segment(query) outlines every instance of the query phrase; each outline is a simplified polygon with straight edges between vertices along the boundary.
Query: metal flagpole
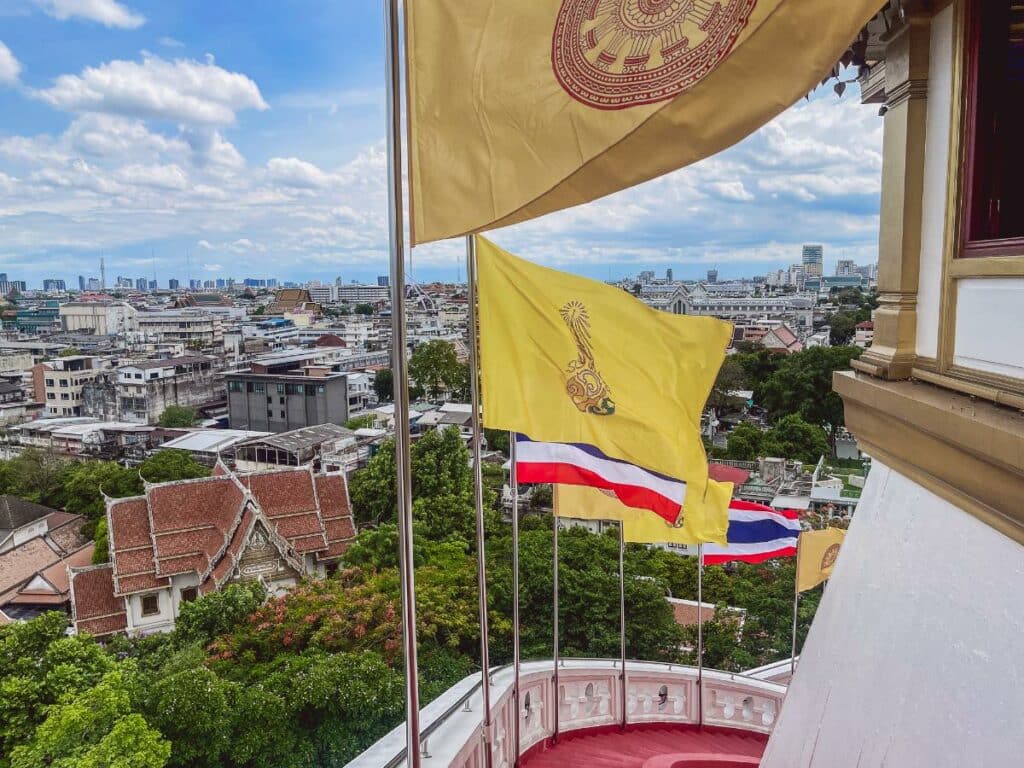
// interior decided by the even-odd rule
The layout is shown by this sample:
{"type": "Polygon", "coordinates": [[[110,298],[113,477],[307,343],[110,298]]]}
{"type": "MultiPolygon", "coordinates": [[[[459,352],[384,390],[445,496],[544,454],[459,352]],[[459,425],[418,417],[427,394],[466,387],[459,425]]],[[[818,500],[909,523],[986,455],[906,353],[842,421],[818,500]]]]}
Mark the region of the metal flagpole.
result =
{"type": "Polygon", "coordinates": [[[396,473],[396,503],[399,533],[399,557],[401,588],[401,600],[406,697],[406,756],[408,768],[417,768],[421,766],[414,571],[410,439],[408,424],[409,402],[406,351],[403,205],[402,200],[401,117],[401,78],[399,28],[399,0],[384,0],[387,162],[388,168],[388,208],[392,318],[392,340],[391,359],[394,386],[396,473]]]}
{"type": "Polygon", "coordinates": [[[624,534],[624,523],[619,520],[619,546],[618,551],[620,614],[620,641],[621,681],[622,729],[625,730],[627,723],[627,687],[626,664],[626,640],[625,617],[624,560],[625,541],[624,534]]]}
{"type": "Polygon", "coordinates": [[[800,559],[800,539],[798,536],[797,543],[796,563],[794,587],[794,602],[792,628],[791,653],[791,677],[795,674],[797,638],[798,608],[800,594],[799,587],[800,559]]]}
{"type": "Polygon", "coordinates": [[[513,725],[514,753],[514,766],[519,766],[521,705],[520,686],[520,665],[519,584],[519,502],[517,469],[516,434],[510,431],[509,435],[512,499],[512,578],[513,600],[512,614],[513,630],[513,698],[515,715],[513,725]]]}
{"type": "Polygon", "coordinates": [[[698,553],[697,592],[697,632],[698,646],[697,650],[698,670],[697,692],[698,706],[698,724],[702,727],[704,718],[703,697],[703,643],[702,600],[703,558],[703,544],[698,542],[697,549],[698,553]]]}
{"type": "Polygon", "coordinates": [[[553,741],[557,742],[559,734],[559,590],[559,557],[558,552],[559,522],[557,513],[554,509],[552,514],[553,522],[553,670],[554,707],[553,741]]]}
{"type": "Polygon", "coordinates": [[[476,243],[473,235],[466,235],[466,247],[470,340],[470,352],[469,356],[472,421],[472,452],[474,483],[474,501],[476,520],[477,566],[479,608],[481,665],[482,725],[485,745],[484,766],[490,768],[492,763],[491,744],[492,736],[489,655],[488,604],[487,595],[481,447],[482,434],[480,413],[478,315],[476,302],[477,292],[477,274],[476,243]]]}

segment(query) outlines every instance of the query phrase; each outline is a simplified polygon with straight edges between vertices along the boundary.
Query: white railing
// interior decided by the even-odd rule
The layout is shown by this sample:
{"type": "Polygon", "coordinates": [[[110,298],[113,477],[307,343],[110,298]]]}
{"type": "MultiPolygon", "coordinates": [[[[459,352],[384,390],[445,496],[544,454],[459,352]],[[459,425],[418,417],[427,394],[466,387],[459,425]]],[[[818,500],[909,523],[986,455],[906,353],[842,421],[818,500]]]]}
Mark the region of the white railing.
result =
{"type": "MultiPolygon", "coordinates": [[[[520,721],[520,754],[554,735],[556,705],[559,733],[622,723],[622,704],[619,662],[605,659],[565,659],[559,670],[559,692],[555,695],[551,661],[522,663],[520,683],[522,699],[518,714],[512,706],[512,668],[507,666],[492,670],[492,752],[494,768],[509,768],[515,761],[514,717],[520,721]]],[[[700,724],[770,734],[779,714],[787,687],[751,677],[704,669],[702,719],[696,668],[655,662],[628,661],[627,666],[627,723],[700,724]]],[[[485,747],[481,725],[480,677],[475,675],[462,680],[421,711],[421,751],[425,765],[434,768],[482,768],[485,747]]],[[[405,765],[405,726],[401,724],[348,764],[345,768],[398,768],[405,765]]]]}

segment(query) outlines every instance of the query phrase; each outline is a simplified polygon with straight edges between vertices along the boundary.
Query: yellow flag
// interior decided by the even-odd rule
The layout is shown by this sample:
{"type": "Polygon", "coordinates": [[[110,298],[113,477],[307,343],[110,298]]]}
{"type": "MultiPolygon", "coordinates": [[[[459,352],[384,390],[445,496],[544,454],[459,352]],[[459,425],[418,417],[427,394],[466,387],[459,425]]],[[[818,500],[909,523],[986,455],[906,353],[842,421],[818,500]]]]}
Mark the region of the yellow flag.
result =
{"type": "MultiPolygon", "coordinates": [[[[672,526],[657,515],[649,511],[625,506],[613,494],[596,488],[555,484],[553,498],[554,514],[560,517],[595,520],[620,521],[623,525],[623,535],[626,542],[648,544],[673,544],[694,546],[706,540],[691,532],[685,524],[680,526],[672,526]]],[[[733,484],[709,480],[708,493],[712,514],[723,502],[727,507],[733,491],[733,484]]]]}
{"type": "Polygon", "coordinates": [[[798,540],[797,571],[797,592],[803,592],[816,586],[830,577],[842,543],[846,534],[845,530],[830,527],[823,530],[806,531],[801,533],[798,540]]]}
{"type": "Polygon", "coordinates": [[[491,229],[599,198],[707,157],[739,141],[806,94],[830,69],[882,4],[881,0],[693,0],[485,0],[415,0],[405,3],[412,236],[413,244],[491,229]]]}
{"type": "Polygon", "coordinates": [[[483,417],[487,427],[523,433],[536,441],[586,444],[609,456],[687,483],[683,511],[692,532],[724,543],[728,498],[713,520],[701,520],[708,480],[707,462],[699,431],[701,412],[722,361],[731,331],[730,324],[713,318],[680,316],[652,309],[624,291],[602,283],[542,267],[513,256],[483,238],[477,237],[483,417]]]}

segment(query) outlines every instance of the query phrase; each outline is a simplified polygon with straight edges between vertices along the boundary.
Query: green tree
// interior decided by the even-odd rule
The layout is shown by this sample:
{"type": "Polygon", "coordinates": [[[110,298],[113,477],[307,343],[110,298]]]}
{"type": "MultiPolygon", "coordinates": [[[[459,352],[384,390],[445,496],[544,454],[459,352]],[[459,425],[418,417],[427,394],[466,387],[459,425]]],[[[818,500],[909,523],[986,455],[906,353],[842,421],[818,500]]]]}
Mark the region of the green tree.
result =
{"type": "Polygon", "coordinates": [[[767,434],[763,448],[764,454],[796,460],[809,464],[815,464],[821,457],[831,453],[827,435],[823,428],[817,425],[808,423],[796,414],[789,414],[778,421],[767,434]]]}
{"type": "Polygon", "coordinates": [[[447,391],[456,390],[465,385],[465,367],[458,361],[454,345],[445,340],[433,340],[417,346],[410,357],[408,367],[409,376],[433,399],[438,399],[447,391]]]}
{"type": "Polygon", "coordinates": [[[862,350],[856,347],[815,347],[786,357],[780,363],[777,369],[762,386],[759,399],[773,421],[777,421],[790,414],[797,414],[806,422],[820,426],[826,430],[833,445],[837,431],[844,425],[842,400],[832,389],[832,376],[835,371],[849,369],[851,360],[860,356],[862,350]]]}
{"type": "Polygon", "coordinates": [[[727,451],[726,458],[737,461],[756,461],[760,456],[764,456],[766,435],[764,431],[752,424],[744,422],[736,426],[729,434],[727,438],[727,451]]]}
{"type": "Polygon", "coordinates": [[[393,389],[394,383],[392,370],[388,368],[376,372],[373,385],[376,396],[378,401],[384,403],[393,401],[393,389]]]}
{"type": "Polygon", "coordinates": [[[354,313],[360,315],[374,315],[374,308],[372,304],[366,303],[357,303],[354,309],[354,313]]]}
{"type": "Polygon", "coordinates": [[[112,766],[131,768],[161,768],[166,765],[172,746],[138,714],[132,710],[132,694],[131,671],[118,668],[107,672],[98,684],[65,702],[56,704],[48,709],[46,717],[28,742],[15,747],[10,753],[10,765],[14,768],[105,768],[112,766]]]}
{"type": "Polygon", "coordinates": [[[107,518],[104,516],[97,521],[94,533],[94,542],[95,546],[91,562],[97,565],[109,562],[109,536],[107,522],[107,518]]]}
{"type": "Polygon", "coordinates": [[[848,344],[853,339],[855,332],[855,327],[858,321],[854,313],[846,311],[839,311],[830,314],[827,319],[830,329],[830,344],[833,346],[840,346],[848,344]]]}
{"type": "Polygon", "coordinates": [[[366,413],[355,417],[348,420],[345,425],[346,429],[355,430],[363,428],[372,427],[376,420],[374,415],[370,413],[366,413]]]}
{"type": "Polygon", "coordinates": [[[510,436],[508,431],[485,428],[484,431],[485,440],[489,448],[493,450],[499,451],[506,456],[509,456],[510,444],[510,436]]]}
{"type": "Polygon", "coordinates": [[[4,483],[3,492],[13,494],[34,502],[55,508],[63,508],[67,496],[66,479],[73,464],[50,452],[33,449],[26,449],[18,456],[4,463],[4,471],[0,475],[0,482],[4,483]]]}
{"type": "Polygon", "coordinates": [[[725,357],[720,368],[707,402],[707,406],[719,409],[742,405],[744,401],[740,398],[728,394],[732,391],[748,389],[749,375],[742,361],[735,355],[725,357]]]}
{"type": "Polygon", "coordinates": [[[81,462],[71,466],[65,481],[65,491],[68,497],[64,508],[69,512],[82,515],[88,520],[82,531],[88,536],[94,536],[98,522],[105,514],[106,506],[104,497],[119,498],[137,495],[142,492],[142,483],[136,471],[127,469],[113,462],[81,462]]]}
{"type": "Polygon", "coordinates": [[[141,698],[143,712],[148,720],[171,742],[171,765],[221,768],[223,755],[230,743],[229,725],[231,717],[228,707],[228,688],[232,687],[205,666],[180,671],[149,683],[141,698]]]}
{"type": "Polygon", "coordinates": [[[78,356],[82,354],[80,349],[76,347],[72,346],[64,349],[59,352],[59,357],[63,358],[67,357],[78,356]]]}
{"type": "Polygon", "coordinates": [[[137,474],[150,483],[159,483],[205,477],[210,475],[209,468],[195,460],[193,456],[188,451],[173,449],[165,449],[157,452],[139,465],[137,474]]]}
{"type": "Polygon", "coordinates": [[[220,591],[216,591],[182,605],[175,629],[175,641],[177,645],[199,644],[205,647],[218,636],[229,632],[255,612],[266,598],[266,591],[260,582],[244,582],[231,585],[220,591]]]}
{"type": "Polygon", "coordinates": [[[192,427],[195,423],[197,419],[197,413],[196,409],[186,406],[172,405],[166,408],[160,416],[158,422],[161,427],[170,428],[185,428],[192,427]]]}

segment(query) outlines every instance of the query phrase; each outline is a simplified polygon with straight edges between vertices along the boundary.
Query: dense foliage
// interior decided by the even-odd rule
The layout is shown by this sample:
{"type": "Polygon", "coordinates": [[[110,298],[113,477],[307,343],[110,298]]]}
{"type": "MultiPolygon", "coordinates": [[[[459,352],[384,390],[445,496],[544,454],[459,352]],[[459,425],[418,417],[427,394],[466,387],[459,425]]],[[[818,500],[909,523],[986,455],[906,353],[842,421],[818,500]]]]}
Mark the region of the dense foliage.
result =
{"type": "Polygon", "coordinates": [[[105,514],[104,496],[119,498],[142,494],[145,482],[155,483],[200,477],[209,475],[209,469],[195,461],[188,452],[175,450],[159,451],[137,467],[129,469],[110,461],[79,461],[64,459],[43,451],[27,450],[15,458],[0,462],[0,493],[10,494],[51,507],[82,515],[86,518],[85,535],[99,539],[104,530],[98,528],[105,514]]]}
{"type": "Polygon", "coordinates": [[[166,428],[187,428],[193,426],[197,419],[197,410],[188,406],[170,405],[161,414],[159,418],[159,425],[166,428]]]}
{"type": "Polygon", "coordinates": [[[443,340],[434,340],[418,345],[410,356],[408,366],[409,377],[432,399],[439,399],[446,393],[450,393],[454,399],[465,401],[468,397],[468,366],[458,361],[454,345],[450,342],[443,340]]]}

